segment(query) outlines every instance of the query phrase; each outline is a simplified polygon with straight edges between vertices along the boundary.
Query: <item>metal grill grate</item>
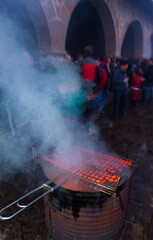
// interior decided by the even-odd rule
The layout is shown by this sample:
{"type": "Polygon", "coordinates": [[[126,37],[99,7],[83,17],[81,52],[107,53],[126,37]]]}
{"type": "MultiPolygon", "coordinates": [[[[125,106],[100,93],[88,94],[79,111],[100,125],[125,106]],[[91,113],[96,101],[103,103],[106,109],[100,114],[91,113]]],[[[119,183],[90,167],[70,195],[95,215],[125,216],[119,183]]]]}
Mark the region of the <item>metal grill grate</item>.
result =
{"type": "Polygon", "coordinates": [[[131,176],[131,171],[133,163],[129,160],[124,159],[114,156],[103,153],[98,153],[88,149],[77,147],[73,147],[71,151],[55,153],[45,157],[44,158],[43,162],[41,162],[42,165],[48,162],[48,166],[56,168],[55,166],[59,169],[65,171],[63,172],[68,172],[80,178],[80,183],[87,185],[92,188],[96,189],[99,191],[112,195],[116,192],[120,180],[122,177],[122,181],[129,176],[131,176]]]}
{"type": "MultiPolygon", "coordinates": [[[[43,197],[49,193],[53,192],[55,190],[76,177],[80,180],[80,183],[84,184],[92,188],[110,195],[114,195],[114,209],[116,209],[116,190],[120,180],[120,184],[123,183],[123,178],[126,182],[132,175],[133,171],[133,163],[129,160],[121,159],[121,158],[103,153],[97,153],[88,149],[81,148],[77,147],[72,147],[71,151],[55,153],[47,156],[42,160],[34,158],[36,163],[40,164],[45,168],[51,168],[51,172],[56,174],[53,178],[27,194],[0,210],[0,220],[7,220],[11,219],[43,197]],[[24,200],[28,197],[41,190],[41,189],[45,189],[46,191],[38,197],[27,204],[23,204],[20,202],[24,200]],[[4,211],[9,210],[16,205],[19,209],[14,213],[7,216],[2,215],[4,211]],[[53,187],[49,184],[55,183],[57,179],[59,182],[53,187]],[[65,177],[62,180],[61,177],[65,177]]],[[[35,152],[33,155],[35,156],[35,152]]]]}

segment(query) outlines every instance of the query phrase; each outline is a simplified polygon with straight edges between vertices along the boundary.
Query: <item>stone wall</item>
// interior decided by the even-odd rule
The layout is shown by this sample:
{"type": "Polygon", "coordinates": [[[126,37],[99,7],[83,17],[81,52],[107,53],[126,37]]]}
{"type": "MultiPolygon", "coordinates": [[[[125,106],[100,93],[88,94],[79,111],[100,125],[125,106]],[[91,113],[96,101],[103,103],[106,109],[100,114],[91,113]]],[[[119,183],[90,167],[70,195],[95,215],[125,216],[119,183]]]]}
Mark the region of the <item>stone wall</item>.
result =
{"type": "MultiPolygon", "coordinates": [[[[153,24],[147,15],[137,7],[133,5],[132,1],[115,0],[89,0],[91,4],[95,7],[101,19],[105,32],[105,36],[107,43],[106,47],[106,51],[107,55],[114,56],[121,56],[121,50],[125,35],[130,25],[133,21],[138,21],[141,27],[143,36],[142,43],[142,48],[138,55],[145,57],[151,57],[152,53],[152,46],[151,37],[153,34],[153,24]]],[[[65,52],[65,48],[66,36],[69,23],[73,12],[79,1],[80,0],[24,0],[25,4],[27,7],[33,20],[36,29],[38,41],[40,48],[41,52],[46,54],[50,52],[60,54],[65,52]]],[[[139,35],[139,31],[135,30],[135,39],[138,40],[141,36],[139,35]]]]}
{"type": "MultiPolygon", "coordinates": [[[[143,57],[147,57],[147,49],[149,43],[151,45],[151,37],[153,33],[153,21],[152,24],[148,16],[135,7],[133,7],[133,5],[130,1],[126,1],[120,0],[116,1],[110,0],[105,0],[108,5],[112,14],[112,15],[114,22],[116,33],[116,43],[117,41],[116,50],[116,56],[120,56],[122,44],[123,44],[124,37],[131,23],[136,20],[140,22],[143,34],[143,46],[142,55],[143,57]]],[[[139,38],[139,35],[135,37],[139,38]]],[[[150,53],[151,51],[151,46],[150,47],[150,53]]],[[[150,57],[149,55],[148,53],[148,57],[150,57]]]]}

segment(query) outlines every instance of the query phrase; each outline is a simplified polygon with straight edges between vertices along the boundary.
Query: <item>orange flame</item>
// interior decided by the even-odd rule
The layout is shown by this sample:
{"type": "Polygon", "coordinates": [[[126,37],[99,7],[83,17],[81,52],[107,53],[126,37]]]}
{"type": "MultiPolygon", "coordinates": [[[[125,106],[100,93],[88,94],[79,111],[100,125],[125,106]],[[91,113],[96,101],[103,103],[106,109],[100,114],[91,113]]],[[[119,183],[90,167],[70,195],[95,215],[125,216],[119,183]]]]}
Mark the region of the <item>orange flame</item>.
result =
{"type": "Polygon", "coordinates": [[[77,147],[74,147],[72,151],[65,153],[54,154],[53,153],[52,158],[46,157],[44,159],[49,162],[55,165],[76,175],[80,176],[80,177],[98,184],[104,184],[107,182],[114,183],[116,184],[119,180],[119,172],[123,171],[131,166],[132,166],[132,162],[128,160],[122,159],[114,156],[106,155],[108,154],[97,153],[91,150],[86,149],[77,147]]]}

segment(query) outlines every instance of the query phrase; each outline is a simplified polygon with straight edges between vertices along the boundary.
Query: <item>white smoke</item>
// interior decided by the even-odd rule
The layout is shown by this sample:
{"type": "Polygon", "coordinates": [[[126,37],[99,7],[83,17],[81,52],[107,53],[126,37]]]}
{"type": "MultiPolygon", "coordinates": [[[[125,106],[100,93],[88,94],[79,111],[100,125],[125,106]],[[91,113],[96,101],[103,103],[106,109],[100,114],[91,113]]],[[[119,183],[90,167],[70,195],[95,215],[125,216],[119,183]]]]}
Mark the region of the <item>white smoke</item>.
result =
{"type": "Polygon", "coordinates": [[[9,169],[24,166],[22,165],[29,157],[29,151],[32,147],[31,138],[39,142],[40,140],[41,149],[44,151],[50,147],[55,147],[57,150],[71,147],[72,141],[71,134],[67,130],[64,117],[58,104],[60,99],[60,89],[66,91],[73,82],[73,87],[79,88],[79,76],[73,66],[71,67],[64,63],[59,65],[57,61],[53,69],[47,72],[42,72],[36,69],[27,59],[24,46],[18,41],[18,36],[23,34],[22,29],[6,16],[1,13],[0,20],[0,83],[0,133],[0,157],[4,164],[1,169],[5,172],[6,168],[9,169]]]}
{"type": "Polygon", "coordinates": [[[90,141],[85,127],[78,122],[74,123],[65,118],[61,107],[64,95],[69,91],[76,91],[80,89],[81,79],[80,74],[76,66],[72,65],[69,65],[65,62],[58,61],[52,58],[51,67],[46,71],[41,71],[37,69],[30,63],[32,62],[27,53],[25,54],[26,49],[23,45],[24,39],[27,35],[17,24],[10,19],[5,14],[1,14],[0,17],[0,98],[0,159],[1,169],[0,178],[6,174],[14,171],[14,169],[24,169],[25,163],[32,157],[31,150],[34,145],[39,145],[39,153],[42,154],[50,148],[53,148],[59,151],[71,148],[75,144],[79,141],[79,145],[90,146],[93,148],[93,142],[90,141]],[[21,36],[23,37],[23,41],[21,40],[21,36]]]}

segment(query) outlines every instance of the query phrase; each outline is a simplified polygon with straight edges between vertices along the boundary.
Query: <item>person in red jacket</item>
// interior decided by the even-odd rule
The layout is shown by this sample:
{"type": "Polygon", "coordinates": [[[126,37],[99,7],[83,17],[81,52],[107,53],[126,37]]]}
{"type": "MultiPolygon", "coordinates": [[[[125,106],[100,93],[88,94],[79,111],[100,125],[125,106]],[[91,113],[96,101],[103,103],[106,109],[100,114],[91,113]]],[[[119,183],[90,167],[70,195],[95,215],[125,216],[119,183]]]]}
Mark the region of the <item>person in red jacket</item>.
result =
{"type": "Polygon", "coordinates": [[[111,90],[111,86],[112,76],[110,68],[110,62],[111,62],[109,57],[104,58],[107,60],[102,59],[104,60],[100,61],[99,62],[100,79],[100,82],[98,88],[101,92],[101,90],[105,90],[106,93],[107,89],[109,91],[111,90]]]}
{"type": "Polygon", "coordinates": [[[140,100],[140,87],[141,83],[145,81],[144,77],[143,76],[143,72],[141,68],[139,67],[137,67],[135,73],[133,77],[132,90],[132,106],[136,107],[134,106],[136,106],[136,102],[140,100]]]}
{"type": "Polygon", "coordinates": [[[83,78],[83,82],[82,86],[83,88],[87,93],[87,95],[93,94],[94,91],[99,83],[100,79],[98,64],[97,63],[93,56],[94,54],[94,48],[93,50],[92,46],[89,46],[85,48],[83,56],[84,57],[82,61],[80,62],[80,66],[83,78]]]}
{"type": "Polygon", "coordinates": [[[100,72],[100,82],[98,86],[99,91],[100,90],[104,90],[105,87],[108,79],[108,75],[106,70],[104,67],[100,72]]]}

